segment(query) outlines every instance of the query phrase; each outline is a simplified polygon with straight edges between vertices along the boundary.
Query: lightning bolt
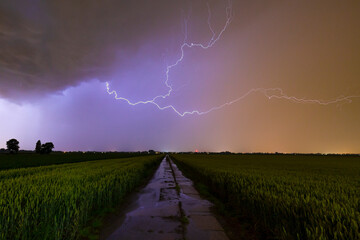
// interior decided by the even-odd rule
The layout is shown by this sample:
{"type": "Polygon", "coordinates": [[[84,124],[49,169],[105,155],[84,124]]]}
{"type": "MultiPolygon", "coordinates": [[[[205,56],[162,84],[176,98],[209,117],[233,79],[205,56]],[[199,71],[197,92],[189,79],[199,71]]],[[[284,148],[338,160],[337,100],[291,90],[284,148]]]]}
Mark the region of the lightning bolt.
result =
{"type": "Polygon", "coordinates": [[[347,96],[341,96],[335,99],[326,101],[315,99],[308,99],[291,96],[287,96],[281,88],[255,88],[250,90],[241,96],[235,99],[217,106],[212,107],[205,111],[194,110],[181,112],[177,110],[175,106],[171,105],[161,106],[156,102],[159,99],[164,99],[170,96],[173,90],[172,86],[169,83],[169,74],[171,70],[184,60],[184,52],[185,48],[191,49],[192,48],[200,48],[204,50],[210,48],[220,40],[232,20],[232,4],[231,0],[228,0],[226,8],[226,20],[224,25],[217,35],[211,24],[211,9],[208,3],[207,5],[208,11],[208,16],[207,23],[212,34],[211,38],[207,44],[187,42],[187,19],[184,20],[185,31],[184,35],[185,35],[183,43],[180,48],[180,57],[172,64],[166,67],[164,83],[168,89],[167,93],[162,95],[158,95],[151,99],[133,102],[126,98],[119,96],[115,90],[110,91],[110,84],[106,81],[106,87],[108,95],[114,95],[114,99],[124,101],[130,105],[135,106],[141,104],[153,104],[160,110],[172,109],[172,110],[181,117],[188,115],[202,115],[207,114],[213,111],[221,109],[227,106],[231,105],[244,99],[250,95],[258,92],[261,93],[270,100],[273,99],[282,99],[297,103],[327,105],[346,102],[351,103],[356,98],[360,98],[360,96],[355,95],[347,96]]]}

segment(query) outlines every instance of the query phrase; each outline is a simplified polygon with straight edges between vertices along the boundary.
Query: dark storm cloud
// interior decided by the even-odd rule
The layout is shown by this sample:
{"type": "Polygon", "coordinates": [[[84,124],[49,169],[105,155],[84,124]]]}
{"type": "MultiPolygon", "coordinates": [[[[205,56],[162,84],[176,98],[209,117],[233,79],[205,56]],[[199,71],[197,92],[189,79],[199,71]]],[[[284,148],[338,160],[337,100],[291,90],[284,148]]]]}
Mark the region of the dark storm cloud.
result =
{"type": "Polygon", "coordinates": [[[181,26],[181,11],[185,4],[184,0],[175,4],[175,1],[150,1],[120,1],[116,0],[98,1],[70,1],[56,0],[50,1],[6,0],[0,2],[0,97],[13,98],[57,91],[91,78],[103,78],[110,74],[115,64],[121,64],[121,61],[126,61],[127,57],[136,52],[142,43],[156,38],[160,39],[162,34],[169,34],[169,30],[176,25],[181,26]],[[128,54],[116,60],[118,52],[128,54]]]}

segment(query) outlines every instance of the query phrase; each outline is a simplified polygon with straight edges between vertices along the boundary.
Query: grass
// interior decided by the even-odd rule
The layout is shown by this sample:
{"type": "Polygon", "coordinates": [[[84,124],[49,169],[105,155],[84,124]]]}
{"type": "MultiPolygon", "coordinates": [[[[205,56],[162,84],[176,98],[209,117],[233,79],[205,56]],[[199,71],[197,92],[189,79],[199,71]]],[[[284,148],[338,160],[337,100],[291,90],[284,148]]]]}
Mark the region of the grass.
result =
{"type": "Polygon", "coordinates": [[[5,170],[0,171],[0,239],[74,239],[87,234],[89,238],[96,238],[96,235],[92,234],[91,228],[97,228],[102,224],[95,217],[106,209],[110,209],[116,206],[125,196],[139,185],[158,165],[163,156],[152,156],[104,160],[57,165],[28,168],[5,170]]]}
{"type": "Polygon", "coordinates": [[[274,233],[279,239],[360,239],[360,156],[289,155],[207,155],[203,154],[181,155],[172,155],[178,165],[186,169],[194,180],[207,186],[210,192],[223,202],[226,207],[239,216],[247,212],[260,221],[274,233]]]}
{"type": "Polygon", "coordinates": [[[100,160],[106,159],[125,158],[133,157],[138,156],[142,156],[145,154],[133,152],[108,152],[104,153],[98,152],[84,152],[86,153],[78,152],[72,152],[68,153],[56,152],[49,154],[38,154],[26,152],[26,153],[21,152],[17,154],[0,153],[0,170],[31,167],[46,166],[56,164],[73,163],[78,162],[100,160]]]}

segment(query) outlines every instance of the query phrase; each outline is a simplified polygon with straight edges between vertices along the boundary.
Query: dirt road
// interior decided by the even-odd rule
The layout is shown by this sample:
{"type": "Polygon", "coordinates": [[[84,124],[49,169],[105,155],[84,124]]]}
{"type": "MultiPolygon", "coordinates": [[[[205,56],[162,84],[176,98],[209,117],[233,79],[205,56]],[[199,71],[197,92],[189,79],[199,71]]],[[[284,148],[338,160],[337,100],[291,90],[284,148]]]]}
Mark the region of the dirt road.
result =
{"type": "Polygon", "coordinates": [[[137,195],[135,204],[126,214],[126,216],[120,227],[112,233],[107,239],[110,240],[124,239],[129,240],[175,240],[179,239],[194,240],[228,240],[228,239],[219,223],[210,211],[211,203],[206,200],[200,198],[199,194],[195,189],[191,181],[183,176],[181,172],[173,162],[168,157],[164,158],[154,176],[146,187],[141,190],[137,195]]]}

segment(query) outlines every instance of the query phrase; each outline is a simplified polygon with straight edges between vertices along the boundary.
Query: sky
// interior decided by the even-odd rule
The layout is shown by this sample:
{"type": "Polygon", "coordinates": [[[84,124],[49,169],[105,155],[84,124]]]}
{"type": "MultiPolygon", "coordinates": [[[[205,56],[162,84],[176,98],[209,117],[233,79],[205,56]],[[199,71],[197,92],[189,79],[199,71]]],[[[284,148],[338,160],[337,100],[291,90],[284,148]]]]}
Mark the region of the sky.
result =
{"type": "Polygon", "coordinates": [[[234,1],[222,0],[153,0],[127,0],[81,1],[1,0],[0,5],[0,148],[6,148],[6,141],[13,137],[20,141],[20,149],[34,149],[37,140],[54,142],[55,150],[72,151],[135,151],[153,149],[161,151],[195,151],[273,152],[326,153],[360,153],[360,13],[360,1],[320,0],[273,0],[234,1]]]}

